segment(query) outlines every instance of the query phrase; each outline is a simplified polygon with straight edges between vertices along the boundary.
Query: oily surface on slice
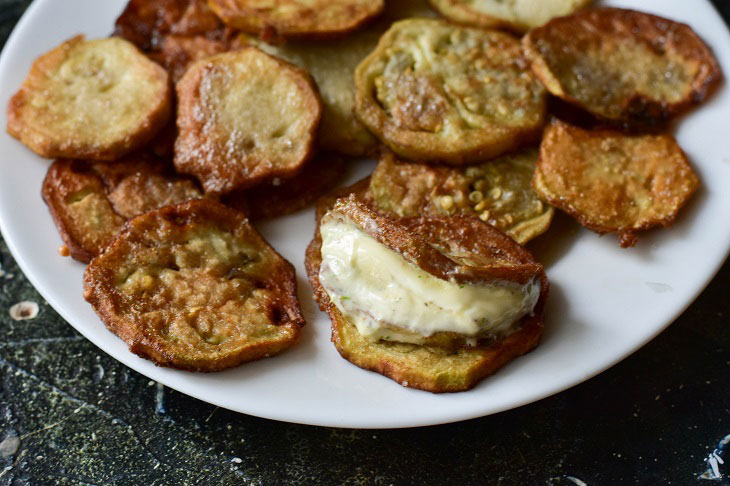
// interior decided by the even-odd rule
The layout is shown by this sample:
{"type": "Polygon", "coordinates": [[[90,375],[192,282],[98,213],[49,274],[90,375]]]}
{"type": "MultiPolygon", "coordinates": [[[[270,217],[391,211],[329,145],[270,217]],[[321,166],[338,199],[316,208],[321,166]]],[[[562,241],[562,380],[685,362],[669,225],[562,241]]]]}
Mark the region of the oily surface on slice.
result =
{"type": "Polygon", "coordinates": [[[409,17],[424,17],[436,15],[428,7],[425,0],[399,0],[388,2],[382,15],[373,23],[336,41],[324,40],[301,40],[275,45],[249,38],[248,42],[275,56],[279,57],[308,71],[317,83],[323,103],[323,115],[318,137],[318,142],[321,148],[350,156],[362,156],[372,154],[377,146],[376,140],[357,119],[354,114],[355,98],[353,75],[356,67],[376,46],[380,37],[393,21],[409,17]]]}
{"type": "Polygon", "coordinates": [[[617,131],[605,130],[586,130],[560,122],[553,122],[546,130],[540,150],[540,156],[532,185],[540,197],[571,215],[583,225],[599,233],[617,232],[622,247],[632,246],[637,242],[636,231],[658,226],[668,226],[672,224],[678,212],[699,186],[699,180],[681,149],[670,135],[649,135],[629,136],[617,131]]]}
{"type": "MultiPolygon", "coordinates": [[[[377,214],[353,196],[337,200],[333,209],[346,216],[372,237],[403,256],[409,262],[438,277],[466,284],[502,280],[525,282],[538,275],[542,283],[542,293],[532,317],[525,317],[520,330],[499,341],[482,341],[478,346],[466,347],[451,333],[437,333],[430,340],[434,345],[419,345],[380,341],[374,342],[360,335],[355,326],[343,317],[320,284],[318,276],[322,258],[318,219],[315,237],[308,248],[305,262],[310,281],[321,309],[327,311],[332,321],[332,339],[341,355],[353,364],[382,374],[407,386],[434,392],[450,392],[467,390],[511,360],[531,350],[537,345],[543,329],[542,312],[548,288],[547,280],[541,266],[535,262],[531,255],[508,237],[492,227],[474,218],[459,216],[451,218],[408,218],[395,221],[377,214]]],[[[324,208],[317,208],[320,215],[324,208]]]]}
{"type": "Polygon", "coordinates": [[[462,24],[485,28],[504,28],[519,32],[523,32],[542,25],[553,18],[570,14],[576,10],[589,4],[592,0],[553,0],[549,1],[531,0],[512,0],[506,2],[502,0],[430,0],[433,7],[450,20],[462,24]]]}
{"type": "Polygon", "coordinates": [[[243,212],[252,220],[270,219],[286,215],[300,210],[313,204],[320,197],[332,189],[337,184],[344,174],[344,162],[341,157],[329,154],[318,154],[314,159],[307,163],[302,171],[292,178],[284,180],[276,179],[270,183],[265,183],[246,190],[234,192],[223,198],[223,203],[243,212]]]}
{"type": "Polygon", "coordinates": [[[130,0],[125,9],[116,21],[114,35],[127,39],[166,69],[175,83],[180,79],[189,65],[193,62],[227,50],[235,40],[235,33],[226,27],[208,6],[206,0],[157,0],[153,2],[146,0],[130,0]]]}
{"type": "Polygon", "coordinates": [[[382,11],[384,6],[384,0],[209,0],[209,5],[225,23],[240,30],[268,37],[279,35],[286,37],[325,37],[330,35],[352,31],[382,11]]]}
{"type": "Polygon", "coordinates": [[[311,79],[305,72],[254,47],[246,47],[239,51],[223,53],[197,62],[189,68],[177,85],[179,105],[177,122],[178,137],[175,143],[175,166],[179,171],[196,176],[207,192],[222,194],[238,189],[244,189],[275,177],[288,178],[297,173],[311,156],[321,113],[321,102],[311,79]]]}
{"type": "Polygon", "coordinates": [[[160,365],[193,371],[216,371],[279,353],[296,343],[304,323],[296,295],[296,281],[293,267],[266,243],[241,213],[211,201],[197,200],[149,212],[130,220],[108,249],[88,266],[84,278],[84,295],[109,329],[128,344],[131,351],[160,365]]]}
{"type": "Polygon", "coordinates": [[[537,149],[530,148],[504,155],[479,165],[462,168],[429,165],[402,161],[390,152],[384,152],[372,175],[368,193],[376,209],[399,217],[471,215],[476,216],[504,232],[522,245],[547,230],[552,220],[553,208],[538,199],[531,185],[538,154],[537,149]]]}
{"type": "Polygon", "coordinates": [[[583,108],[602,119],[629,125],[649,125],[658,123],[670,116],[683,111],[693,104],[701,102],[721,78],[721,71],[711,51],[689,26],[659,17],[635,11],[610,8],[596,8],[582,11],[570,16],[556,19],[528,33],[523,42],[534,71],[551,93],[583,108]]]}
{"type": "Polygon", "coordinates": [[[8,132],[42,157],[106,160],[114,160],[144,145],[166,124],[170,116],[171,94],[168,76],[162,68],[148,59],[131,43],[119,38],[88,40],[78,35],[36,59],[20,90],[11,98],[8,108],[8,132]]]}
{"type": "Polygon", "coordinates": [[[56,160],[50,167],[43,183],[42,194],[62,238],[74,258],[83,262],[88,262],[97,255],[112,241],[127,219],[156,208],[202,197],[202,192],[194,181],[174,175],[170,167],[154,157],[138,154],[112,163],[94,163],[65,159],[56,160]]]}
{"type": "Polygon", "coordinates": [[[209,8],[205,0],[129,0],[123,12],[116,20],[114,34],[123,37],[136,45],[145,52],[156,49],[166,35],[191,36],[201,35],[213,40],[220,40],[223,36],[224,26],[220,20],[209,8]]]}
{"type": "Polygon", "coordinates": [[[537,137],[544,121],[546,99],[545,90],[530,70],[518,40],[506,33],[459,27],[440,20],[428,19],[410,19],[395,23],[382,37],[376,49],[358,67],[355,72],[356,114],[369,130],[398,155],[415,160],[447,163],[457,165],[475,162],[499,155],[537,137]]]}

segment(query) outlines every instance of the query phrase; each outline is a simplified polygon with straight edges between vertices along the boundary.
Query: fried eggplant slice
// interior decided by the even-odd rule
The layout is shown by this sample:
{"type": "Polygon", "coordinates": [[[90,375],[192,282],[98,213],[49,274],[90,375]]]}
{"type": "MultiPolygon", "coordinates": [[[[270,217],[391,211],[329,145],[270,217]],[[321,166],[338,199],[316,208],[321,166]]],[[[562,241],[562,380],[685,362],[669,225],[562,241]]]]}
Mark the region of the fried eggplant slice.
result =
{"type": "Polygon", "coordinates": [[[621,247],[632,247],[638,240],[635,232],[658,226],[669,227],[676,218],[679,210],[699,187],[699,180],[677,142],[669,135],[629,135],[613,130],[587,130],[554,120],[546,130],[540,150],[539,158],[532,185],[538,195],[552,205],[563,210],[575,218],[582,225],[600,234],[617,232],[621,247]]]}
{"type": "Polygon", "coordinates": [[[114,35],[128,40],[165,68],[174,82],[178,81],[192,62],[229,50],[235,39],[235,33],[228,29],[209,8],[205,0],[159,0],[152,2],[148,0],[130,0],[123,12],[116,21],[114,35]]]}
{"type": "Polygon", "coordinates": [[[115,25],[114,35],[124,38],[133,43],[144,52],[155,50],[167,35],[190,36],[204,36],[212,40],[221,40],[224,36],[225,27],[218,17],[209,8],[205,0],[130,0],[122,13],[117,19],[115,25]]]}
{"type": "Polygon", "coordinates": [[[125,218],[116,213],[106,195],[106,189],[100,177],[88,168],[88,164],[61,158],[51,165],[43,182],[42,195],[60,234],[72,257],[82,262],[87,263],[110,243],[125,222],[125,218]]]}
{"type": "Polygon", "coordinates": [[[388,2],[381,18],[365,27],[336,42],[317,40],[305,40],[275,45],[249,38],[248,42],[270,54],[279,57],[308,71],[317,83],[323,101],[323,115],[318,137],[318,146],[327,151],[332,151],[349,156],[365,156],[375,152],[378,142],[357,119],[354,114],[355,102],[353,75],[356,67],[376,46],[380,37],[393,21],[413,16],[433,16],[434,12],[427,7],[425,0],[400,0],[388,2]]]}
{"type": "Polygon", "coordinates": [[[384,152],[371,177],[369,194],[376,209],[399,217],[413,217],[417,216],[440,217],[459,215],[473,215],[504,232],[520,244],[524,244],[547,230],[552,220],[554,209],[541,201],[532,189],[531,184],[538,155],[535,147],[501,156],[481,164],[462,168],[429,165],[402,161],[389,151],[384,152]]]}
{"type": "Polygon", "coordinates": [[[531,31],[522,40],[533,69],[550,93],[582,108],[603,120],[628,126],[649,126],[658,124],[702,101],[722,77],[719,65],[708,47],[689,26],[663,18],[635,11],[612,8],[593,8],[550,21],[545,25],[531,31]]]}
{"type": "Polygon", "coordinates": [[[322,106],[316,87],[307,73],[254,47],[246,47],[238,51],[225,53],[194,63],[177,84],[179,106],[177,119],[178,137],[175,143],[174,163],[178,171],[198,177],[206,192],[220,194],[247,188],[278,177],[284,179],[293,177],[311,157],[322,110],[322,106]]]}
{"type": "Polygon", "coordinates": [[[546,93],[523,57],[519,41],[506,33],[459,27],[440,20],[430,19],[408,19],[396,23],[384,34],[375,50],[355,70],[356,114],[369,130],[394,152],[403,157],[426,162],[439,162],[457,165],[472,163],[500,155],[538,137],[544,122],[546,106],[546,93]]]}
{"type": "Polygon", "coordinates": [[[341,157],[328,154],[316,156],[302,171],[291,179],[283,180],[277,179],[270,183],[266,183],[249,189],[232,193],[223,199],[224,204],[244,212],[252,220],[270,219],[293,213],[311,205],[319,198],[336,186],[344,174],[344,162],[341,157]]]}
{"type": "Polygon", "coordinates": [[[539,27],[553,18],[567,15],[589,4],[592,0],[554,0],[548,1],[520,0],[505,2],[501,0],[429,0],[436,10],[449,20],[461,24],[484,28],[500,28],[522,33],[532,28],[539,27]]]}
{"type": "Polygon", "coordinates": [[[209,6],[226,24],[242,31],[260,35],[265,38],[276,37],[308,37],[321,38],[349,32],[355,30],[374,17],[381,13],[384,7],[384,0],[209,0],[209,6]]]}
{"type": "Polygon", "coordinates": [[[332,319],[332,339],[341,355],[357,366],[383,374],[403,385],[433,392],[453,392],[467,390],[511,360],[531,350],[537,345],[543,329],[542,313],[548,285],[543,269],[525,249],[491,226],[472,217],[391,219],[375,212],[351,194],[337,201],[318,223],[315,237],[308,250],[306,265],[319,305],[332,319]],[[493,319],[487,331],[478,328],[491,319],[481,314],[462,319],[462,311],[469,313],[487,300],[500,301],[501,325],[493,319]],[[342,266],[339,257],[352,251],[352,264],[342,266]],[[389,282],[379,282],[387,273],[389,282]]]}
{"type": "Polygon", "coordinates": [[[171,93],[167,72],[145,57],[135,46],[125,40],[116,38],[93,40],[85,40],[83,36],[76,36],[36,59],[20,90],[11,98],[8,108],[8,132],[42,157],[105,160],[114,160],[146,144],[164,127],[170,117],[171,93]]]}
{"type": "Polygon", "coordinates": [[[112,163],[94,163],[65,159],[56,160],[49,169],[43,183],[42,194],[62,238],[74,259],[87,263],[103,251],[118,233],[127,219],[153,209],[203,197],[202,191],[194,181],[175,175],[170,167],[153,157],[137,154],[112,163]]]}
{"type": "Polygon", "coordinates": [[[318,136],[318,144],[322,149],[350,156],[365,156],[375,151],[377,144],[376,140],[354,116],[354,91],[352,79],[354,69],[374,48],[380,36],[380,31],[367,28],[337,42],[310,41],[272,45],[253,39],[249,42],[270,54],[283,59],[308,71],[317,83],[323,103],[323,114],[318,136]]]}
{"type": "Polygon", "coordinates": [[[297,343],[304,322],[296,295],[295,269],[262,239],[242,213],[209,200],[196,200],[146,213],[131,220],[103,254],[95,258],[87,268],[84,277],[84,296],[111,331],[126,342],[132,352],[159,365],[192,371],[217,371],[280,353],[297,343]]]}

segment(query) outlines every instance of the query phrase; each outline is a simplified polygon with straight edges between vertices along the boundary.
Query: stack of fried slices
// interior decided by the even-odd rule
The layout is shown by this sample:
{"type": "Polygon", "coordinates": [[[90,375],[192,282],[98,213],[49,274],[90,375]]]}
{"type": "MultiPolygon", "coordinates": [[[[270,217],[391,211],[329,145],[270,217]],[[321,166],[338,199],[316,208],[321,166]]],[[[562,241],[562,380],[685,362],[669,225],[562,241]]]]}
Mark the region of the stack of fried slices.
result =
{"type": "Polygon", "coordinates": [[[671,224],[700,182],[676,140],[664,130],[668,122],[705,99],[722,78],[717,62],[703,41],[686,25],[637,11],[589,7],[590,0],[523,2],[431,0],[433,10],[422,0],[270,0],[265,7],[257,0],[130,0],[108,39],[73,38],[38,58],[8,108],[8,132],[40,156],[53,159],[41,191],[65,244],[59,252],[87,264],[83,293],[107,326],[137,354],[160,365],[193,371],[216,371],[277,354],[297,343],[304,322],[297,297],[294,268],[260,236],[249,221],[276,218],[316,203],[316,230],[305,259],[315,299],[332,320],[332,340],[344,359],[410,387],[436,392],[466,391],[511,360],[532,350],[541,339],[548,280],[542,266],[522,245],[547,231],[557,207],[596,233],[616,233],[623,248],[637,244],[639,231],[671,224]],[[349,187],[336,188],[351,157],[378,157],[379,161],[371,176],[349,187]]]}

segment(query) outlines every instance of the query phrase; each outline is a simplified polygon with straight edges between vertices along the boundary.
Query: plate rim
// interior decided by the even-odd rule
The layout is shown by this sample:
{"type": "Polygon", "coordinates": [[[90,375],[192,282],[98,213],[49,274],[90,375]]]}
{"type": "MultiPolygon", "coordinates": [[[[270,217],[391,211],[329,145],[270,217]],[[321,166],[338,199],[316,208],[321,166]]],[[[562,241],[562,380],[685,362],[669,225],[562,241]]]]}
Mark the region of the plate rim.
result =
{"type": "MultiPolygon", "coordinates": [[[[640,349],[675,321],[697,298],[715,277],[730,254],[730,239],[726,243],[724,253],[715,266],[713,271],[702,279],[703,283],[694,290],[684,304],[662,325],[655,328],[641,339],[636,341],[628,350],[575,380],[568,380],[560,386],[535,394],[525,394],[522,399],[513,401],[508,405],[493,411],[482,412],[478,411],[452,415],[445,414],[439,419],[429,416],[400,423],[392,423],[385,420],[361,420],[357,423],[340,420],[304,420],[278,414],[269,414],[238,410],[217,403],[204,395],[170,383],[164,372],[157,376],[150,376],[150,370],[145,368],[143,361],[125,349],[123,355],[108,347],[82,326],[74,323],[68,306],[62,302],[57,301],[56,297],[41,280],[41,276],[32,271],[23,250],[17,246],[12,229],[8,227],[1,208],[0,211],[0,230],[11,254],[26,278],[55,311],[69,324],[97,347],[114,359],[141,374],[182,393],[212,404],[250,415],[280,421],[313,425],[355,428],[402,428],[442,424],[475,418],[493,414],[519,407],[556,394],[586,381],[608,369],[640,349]]],[[[34,16],[53,0],[34,0],[17,23],[7,40],[0,55],[0,73],[5,72],[7,60],[6,53],[15,49],[22,32],[32,24],[34,16]]],[[[723,23],[726,40],[730,39],[730,29],[713,4],[708,0],[704,2],[710,5],[714,14],[723,23]]],[[[717,91],[729,90],[724,83],[717,91]]],[[[115,0],[122,4],[125,0],[115,0]]],[[[713,98],[719,94],[714,92],[713,98]]],[[[161,368],[153,368],[156,372],[161,368]]],[[[369,373],[361,369],[361,373],[369,373]]]]}

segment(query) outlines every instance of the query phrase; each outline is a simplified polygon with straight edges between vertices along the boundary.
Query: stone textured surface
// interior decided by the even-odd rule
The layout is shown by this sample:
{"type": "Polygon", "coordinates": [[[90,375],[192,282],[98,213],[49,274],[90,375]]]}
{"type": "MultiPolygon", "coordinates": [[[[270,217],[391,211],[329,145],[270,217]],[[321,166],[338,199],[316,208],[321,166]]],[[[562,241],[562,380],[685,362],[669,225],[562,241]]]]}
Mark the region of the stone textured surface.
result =
{"type": "MultiPolygon", "coordinates": [[[[285,424],[228,412],[164,388],[111,359],[79,335],[44,302],[18,270],[4,243],[0,242],[0,485],[31,484],[346,484],[487,484],[612,485],[705,484],[730,485],[730,462],[720,464],[724,451],[717,444],[730,433],[730,304],[726,290],[730,285],[730,264],[726,265],[699,299],[670,328],[637,353],[596,378],[554,397],[505,413],[451,425],[394,431],[342,430],[285,424]],[[35,319],[16,321],[9,316],[9,307],[21,301],[38,302],[41,311],[35,319]],[[698,477],[707,471],[713,461],[724,478],[709,483],[698,477]]],[[[25,0],[0,0],[0,44],[29,2],[25,0]]],[[[730,19],[730,5],[724,0],[715,2],[730,19]]]]}

